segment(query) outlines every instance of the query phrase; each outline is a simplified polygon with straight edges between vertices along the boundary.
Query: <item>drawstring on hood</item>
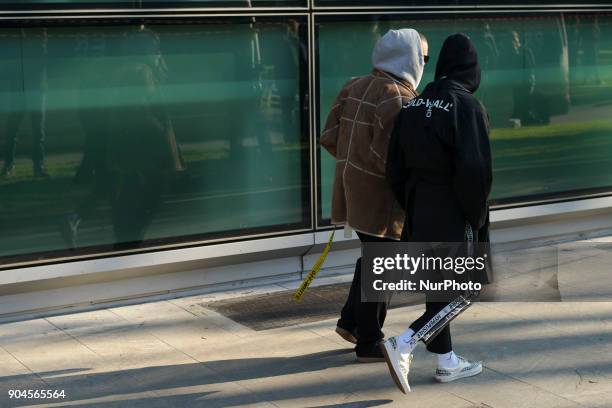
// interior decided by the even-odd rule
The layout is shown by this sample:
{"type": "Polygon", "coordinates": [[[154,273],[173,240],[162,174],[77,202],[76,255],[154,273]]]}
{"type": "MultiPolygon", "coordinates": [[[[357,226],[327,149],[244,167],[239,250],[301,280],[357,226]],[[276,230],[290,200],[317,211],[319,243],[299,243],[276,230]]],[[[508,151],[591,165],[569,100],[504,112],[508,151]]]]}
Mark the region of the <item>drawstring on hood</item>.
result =
{"type": "Polygon", "coordinates": [[[402,29],[398,30],[389,30],[384,36],[379,39],[374,48],[372,55],[372,61],[374,68],[391,74],[398,78],[407,81],[415,91],[420,82],[423,75],[424,65],[424,57],[419,33],[413,29],[402,29]]]}
{"type": "Polygon", "coordinates": [[[473,94],[479,88],[481,79],[481,69],[479,65],[477,51],[472,41],[465,34],[455,34],[448,37],[444,42],[436,65],[435,82],[445,77],[456,81],[473,94]]]}

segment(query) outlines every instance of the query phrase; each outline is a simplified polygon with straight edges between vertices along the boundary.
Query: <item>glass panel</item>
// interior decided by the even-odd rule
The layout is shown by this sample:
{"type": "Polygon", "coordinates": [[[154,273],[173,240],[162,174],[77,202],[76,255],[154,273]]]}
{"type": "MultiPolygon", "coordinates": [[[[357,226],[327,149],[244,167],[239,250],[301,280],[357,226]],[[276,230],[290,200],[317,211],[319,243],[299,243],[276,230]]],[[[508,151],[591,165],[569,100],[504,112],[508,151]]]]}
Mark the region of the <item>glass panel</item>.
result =
{"type": "MultiPolygon", "coordinates": [[[[461,0],[314,0],[317,6],[324,7],[330,7],[334,6],[341,7],[371,7],[402,6],[406,7],[413,6],[428,6],[426,7],[453,6],[485,6],[489,5],[493,6],[506,5],[514,5],[518,4],[523,5],[534,5],[538,6],[572,4],[571,5],[579,4],[573,0],[521,0],[510,2],[507,0],[473,0],[469,1],[461,0]]],[[[603,0],[594,0],[587,3],[593,5],[599,4],[604,5],[609,4],[609,1],[603,0]]]]}
{"type": "Polygon", "coordinates": [[[58,251],[74,247],[85,252],[94,247],[142,246],[310,227],[310,206],[306,61],[304,24],[294,19],[240,23],[227,24],[22,28],[0,30],[0,112],[1,146],[5,175],[0,180],[0,257],[58,251]]]}
{"type": "Polygon", "coordinates": [[[23,0],[19,1],[15,0],[0,0],[0,7],[15,9],[29,9],[34,8],[38,9],[53,8],[92,7],[110,7],[114,6],[124,8],[171,7],[233,7],[240,8],[263,7],[306,7],[306,0],[23,0]]]}
{"type": "MultiPolygon", "coordinates": [[[[612,16],[564,16],[558,15],[545,17],[413,20],[336,22],[323,20],[318,24],[320,123],[324,123],[330,105],[343,84],[351,77],[366,74],[371,70],[370,54],[376,40],[390,28],[412,27],[424,32],[429,39],[431,59],[426,69],[421,88],[433,79],[437,55],[446,36],[455,32],[468,33],[477,45],[483,70],[483,81],[477,96],[483,101],[491,118],[492,132],[491,136],[494,159],[494,186],[492,196],[498,203],[522,201],[528,198],[574,194],[578,192],[608,190],[612,185],[612,121],[610,114],[612,102],[612,16]]],[[[329,219],[332,181],[334,168],[331,155],[321,150],[321,191],[322,219],[329,219]]]]}

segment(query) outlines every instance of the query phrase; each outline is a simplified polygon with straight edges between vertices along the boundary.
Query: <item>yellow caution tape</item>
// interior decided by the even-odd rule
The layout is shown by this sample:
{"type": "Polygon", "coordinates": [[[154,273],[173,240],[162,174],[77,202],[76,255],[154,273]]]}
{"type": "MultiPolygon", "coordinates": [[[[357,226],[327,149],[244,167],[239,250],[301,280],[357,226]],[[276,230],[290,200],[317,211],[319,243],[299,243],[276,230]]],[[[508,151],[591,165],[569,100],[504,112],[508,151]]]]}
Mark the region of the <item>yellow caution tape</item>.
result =
{"type": "Polygon", "coordinates": [[[335,232],[335,230],[333,230],[328,242],[323,252],[306,277],[300,286],[295,293],[293,297],[295,301],[300,301],[307,289],[315,278],[324,262],[331,248],[335,232]]]}

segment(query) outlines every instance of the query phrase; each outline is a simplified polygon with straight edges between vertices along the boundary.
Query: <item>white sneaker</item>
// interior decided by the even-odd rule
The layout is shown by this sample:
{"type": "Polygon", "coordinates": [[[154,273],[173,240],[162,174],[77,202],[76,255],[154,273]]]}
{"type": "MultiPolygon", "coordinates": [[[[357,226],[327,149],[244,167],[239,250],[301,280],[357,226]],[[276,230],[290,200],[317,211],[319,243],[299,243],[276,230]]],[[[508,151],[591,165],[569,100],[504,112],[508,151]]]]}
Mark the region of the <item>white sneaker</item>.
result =
{"type": "Polygon", "coordinates": [[[443,383],[450,382],[462,378],[474,376],[480,374],[482,371],[482,363],[478,361],[479,362],[471,362],[460,356],[457,356],[459,360],[459,365],[455,368],[451,369],[443,368],[437,368],[436,373],[434,377],[436,381],[443,383]]]}
{"type": "Polygon", "coordinates": [[[411,391],[408,380],[408,376],[411,362],[412,362],[412,355],[411,353],[407,359],[403,358],[400,352],[398,341],[399,341],[399,337],[395,336],[388,339],[382,343],[381,348],[389,369],[391,375],[398,389],[405,394],[411,391]]]}

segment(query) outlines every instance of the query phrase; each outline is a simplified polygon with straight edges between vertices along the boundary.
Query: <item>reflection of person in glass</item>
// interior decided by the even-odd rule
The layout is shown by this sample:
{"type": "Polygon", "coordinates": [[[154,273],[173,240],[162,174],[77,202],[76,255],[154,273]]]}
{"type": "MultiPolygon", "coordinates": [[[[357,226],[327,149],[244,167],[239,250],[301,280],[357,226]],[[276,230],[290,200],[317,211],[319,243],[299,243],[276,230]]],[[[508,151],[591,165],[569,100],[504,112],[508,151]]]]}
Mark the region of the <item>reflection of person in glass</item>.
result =
{"type": "Polygon", "coordinates": [[[16,82],[12,82],[10,96],[10,112],[7,125],[4,164],[0,174],[5,177],[11,176],[14,172],[18,133],[21,125],[28,116],[30,118],[31,138],[31,153],[34,175],[38,177],[48,176],[44,166],[44,146],[46,134],[46,104],[47,82],[48,37],[46,29],[44,28],[35,32],[33,37],[27,36],[26,31],[22,29],[20,37],[21,55],[20,59],[22,66],[23,79],[22,87],[16,82]]]}
{"type": "Polygon", "coordinates": [[[83,183],[93,178],[98,181],[102,174],[107,173],[106,169],[107,161],[105,157],[106,151],[105,139],[107,133],[105,127],[107,120],[108,110],[105,104],[108,98],[108,77],[100,74],[111,68],[108,63],[107,46],[104,36],[98,36],[91,34],[79,44],[77,51],[81,58],[86,60],[83,71],[79,78],[79,87],[78,100],[81,107],[78,112],[79,120],[83,129],[84,143],[83,155],[74,179],[79,183],[83,183]]]}
{"type": "Polygon", "coordinates": [[[112,182],[111,203],[113,224],[117,244],[141,242],[161,202],[162,195],[172,173],[183,169],[183,163],[176,140],[172,123],[168,115],[160,86],[167,74],[167,68],[161,52],[158,35],[148,29],[142,28],[128,34],[123,42],[123,63],[114,76],[116,91],[109,119],[107,160],[112,182]]]}
{"type": "Polygon", "coordinates": [[[568,43],[569,74],[569,77],[572,87],[577,85],[578,77],[578,70],[581,52],[580,30],[581,16],[577,15],[576,16],[566,17],[565,20],[568,43]]]}
{"type": "Polygon", "coordinates": [[[263,85],[262,98],[265,108],[261,110],[267,114],[265,123],[268,129],[265,133],[260,130],[258,134],[267,133],[270,141],[259,135],[258,145],[260,149],[269,151],[273,140],[275,144],[285,143],[289,140],[293,140],[297,131],[302,112],[301,108],[298,87],[295,82],[299,79],[293,75],[299,71],[300,63],[307,60],[307,48],[300,36],[301,27],[298,20],[289,20],[284,35],[280,36],[273,33],[260,36],[262,58],[265,62],[265,69],[262,68],[263,85]],[[276,116],[276,121],[269,120],[276,116]],[[277,126],[269,126],[277,123],[277,126]]]}
{"type": "MultiPolygon", "coordinates": [[[[230,122],[231,129],[229,133],[229,148],[230,158],[241,165],[248,150],[249,143],[255,144],[257,152],[268,151],[270,147],[270,142],[268,132],[262,131],[265,122],[260,105],[255,109],[244,109],[245,100],[251,103],[261,103],[263,92],[262,76],[263,72],[262,53],[260,29],[255,17],[251,17],[243,39],[238,45],[232,48],[232,52],[240,63],[236,65],[235,80],[242,85],[239,98],[234,98],[228,109],[238,116],[230,122]]],[[[244,7],[252,7],[251,1],[244,1],[244,7]]]]}
{"type": "Polygon", "coordinates": [[[534,102],[533,97],[535,90],[536,81],[535,72],[535,58],[531,49],[522,43],[520,34],[516,31],[512,31],[504,44],[505,48],[502,49],[502,59],[501,64],[508,72],[507,79],[510,83],[512,88],[513,102],[513,111],[511,120],[513,125],[519,127],[523,125],[532,124],[535,122],[535,114],[533,111],[533,106],[534,102]]]}
{"type": "Polygon", "coordinates": [[[589,21],[583,20],[579,28],[583,52],[583,65],[586,67],[585,72],[584,83],[592,82],[595,84],[601,84],[601,79],[599,71],[599,60],[601,37],[601,30],[597,16],[595,16],[589,21]]]}
{"type": "MultiPolygon", "coordinates": [[[[401,234],[404,214],[385,178],[385,164],[388,142],[395,118],[402,106],[417,95],[416,91],[423,74],[424,65],[429,56],[426,39],[413,29],[390,30],[376,43],[372,55],[374,69],[370,75],[355,78],[346,83],[337,97],[329,114],[320,142],[336,159],[336,166],[332,202],[332,223],[346,225],[356,230],[361,242],[391,242],[399,240],[401,234]]],[[[361,302],[361,257],[356,262],[355,272],[349,295],[337,325],[336,332],[346,340],[357,344],[355,350],[359,362],[383,361],[383,355],[378,343],[385,337],[381,331],[386,315],[386,302],[361,302]]]]}
{"type": "MultiPolygon", "coordinates": [[[[402,109],[394,126],[387,157],[387,177],[399,202],[403,204],[407,214],[402,235],[402,241],[426,243],[451,242],[478,242],[488,239],[488,198],[492,181],[492,172],[488,117],[484,107],[473,95],[480,85],[481,72],[475,47],[467,35],[457,34],[447,38],[442,47],[436,68],[435,81],[428,85],[415,103],[402,109]]],[[[386,359],[396,384],[403,393],[409,392],[408,376],[413,348],[417,344],[412,337],[430,324],[436,314],[446,308],[448,303],[430,300],[427,294],[425,313],[399,336],[388,339],[384,344],[386,359]]],[[[438,355],[438,365],[434,378],[441,383],[478,374],[482,371],[482,363],[469,361],[456,355],[452,348],[450,326],[446,325],[427,345],[427,350],[438,355]]]]}
{"type": "Polygon", "coordinates": [[[494,100],[496,92],[495,87],[495,79],[493,76],[498,68],[499,56],[499,52],[496,40],[489,23],[485,22],[482,26],[482,29],[477,39],[477,43],[480,51],[480,62],[483,70],[482,85],[480,89],[480,99],[486,104],[490,99],[494,100]]]}
{"type": "Polygon", "coordinates": [[[73,181],[78,185],[93,184],[91,191],[72,210],[65,214],[60,223],[61,234],[68,248],[73,249],[77,246],[79,227],[82,221],[93,218],[98,202],[110,200],[110,176],[108,168],[107,151],[108,119],[109,77],[105,75],[100,75],[100,72],[112,72],[112,66],[111,59],[106,56],[108,51],[106,38],[102,35],[89,34],[78,43],[75,52],[80,58],[86,61],[79,76],[78,109],[78,117],[83,130],[84,144],[82,157],[73,181]]]}

